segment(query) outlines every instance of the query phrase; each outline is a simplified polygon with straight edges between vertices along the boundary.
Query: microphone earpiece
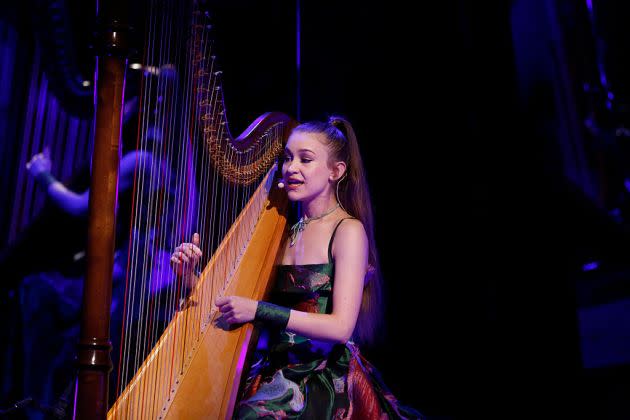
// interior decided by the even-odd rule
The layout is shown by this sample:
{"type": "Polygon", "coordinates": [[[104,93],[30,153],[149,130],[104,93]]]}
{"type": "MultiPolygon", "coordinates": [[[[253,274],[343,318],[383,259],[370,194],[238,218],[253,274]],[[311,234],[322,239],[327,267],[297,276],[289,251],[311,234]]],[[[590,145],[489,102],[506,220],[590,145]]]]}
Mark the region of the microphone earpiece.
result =
{"type": "Polygon", "coordinates": [[[285,185],[283,182],[280,182],[277,184],[278,188],[283,189],[285,185]]]}

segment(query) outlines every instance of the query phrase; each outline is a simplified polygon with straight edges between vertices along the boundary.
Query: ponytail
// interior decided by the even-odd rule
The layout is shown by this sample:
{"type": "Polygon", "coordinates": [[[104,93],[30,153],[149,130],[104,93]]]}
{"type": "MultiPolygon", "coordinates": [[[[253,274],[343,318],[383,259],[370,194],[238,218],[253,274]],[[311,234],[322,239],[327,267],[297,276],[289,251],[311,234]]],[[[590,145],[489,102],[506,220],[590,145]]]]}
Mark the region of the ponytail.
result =
{"type": "Polygon", "coordinates": [[[353,128],[349,121],[339,116],[331,116],[327,123],[317,122],[310,122],[299,125],[293,130],[299,132],[317,133],[325,136],[330,155],[330,163],[342,161],[346,163],[346,172],[337,182],[335,188],[338,202],[345,211],[362,222],[368,237],[369,245],[368,269],[366,274],[361,307],[353,338],[361,344],[373,344],[376,339],[376,331],[381,332],[383,327],[383,290],[377,250],[375,242],[373,212],[367,179],[357,139],[353,128]]]}

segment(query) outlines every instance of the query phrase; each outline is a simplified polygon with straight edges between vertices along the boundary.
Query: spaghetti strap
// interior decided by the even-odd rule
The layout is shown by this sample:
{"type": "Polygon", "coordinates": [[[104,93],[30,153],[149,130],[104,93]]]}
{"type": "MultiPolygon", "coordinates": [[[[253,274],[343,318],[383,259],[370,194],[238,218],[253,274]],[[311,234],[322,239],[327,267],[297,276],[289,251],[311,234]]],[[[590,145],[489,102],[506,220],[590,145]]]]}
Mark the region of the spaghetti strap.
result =
{"type": "Polygon", "coordinates": [[[351,219],[356,219],[353,217],[349,217],[340,220],[335,227],[331,236],[331,238],[329,242],[328,251],[328,263],[331,263],[333,258],[332,257],[332,246],[336,232],[339,226],[344,220],[351,219]]]}

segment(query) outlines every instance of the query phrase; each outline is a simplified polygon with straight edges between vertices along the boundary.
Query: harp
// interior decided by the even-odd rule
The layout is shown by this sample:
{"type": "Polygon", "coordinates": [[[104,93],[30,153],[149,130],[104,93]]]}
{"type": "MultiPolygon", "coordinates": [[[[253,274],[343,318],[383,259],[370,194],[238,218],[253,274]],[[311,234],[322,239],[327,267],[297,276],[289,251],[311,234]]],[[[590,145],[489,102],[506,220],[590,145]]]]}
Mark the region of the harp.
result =
{"type": "MultiPolygon", "coordinates": [[[[151,1],[146,26],[153,32],[143,54],[143,70],[159,76],[142,78],[139,149],[150,152],[152,164],[139,160],[135,172],[132,225],[129,237],[128,260],[116,384],[116,399],[107,412],[107,359],[111,266],[116,183],[120,105],[123,93],[125,60],[112,54],[99,57],[95,146],[89,227],[88,274],[83,303],[84,311],[78,357],[80,368],[76,410],[80,418],[133,418],[226,418],[231,416],[245,363],[255,332],[250,324],[232,330],[217,325],[215,297],[231,293],[260,300],[266,292],[286,225],[287,197],[275,188],[277,158],[295,121],[283,113],[266,113],[254,121],[239,137],[231,136],[227,122],[219,71],[213,53],[208,15],[194,6],[185,8],[177,1],[151,1]],[[164,258],[179,243],[189,241],[193,231],[199,231],[204,256],[197,281],[190,285],[175,277],[164,258]],[[160,140],[144,143],[142,131],[158,131],[160,140]]],[[[119,43],[124,28],[114,25],[105,31],[109,45],[119,43]]]]}

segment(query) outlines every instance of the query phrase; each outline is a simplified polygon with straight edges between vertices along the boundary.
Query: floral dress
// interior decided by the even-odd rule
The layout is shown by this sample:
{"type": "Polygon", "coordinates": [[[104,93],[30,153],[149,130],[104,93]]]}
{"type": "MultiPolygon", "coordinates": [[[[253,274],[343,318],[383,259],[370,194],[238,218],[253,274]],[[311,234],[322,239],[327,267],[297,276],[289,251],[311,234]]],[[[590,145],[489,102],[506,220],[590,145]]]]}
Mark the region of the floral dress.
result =
{"type": "MultiPolygon", "coordinates": [[[[375,368],[361,355],[357,346],[350,341],[345,344],[333,343],[309,339],[284,330],[269,331],[267,351],[261,359],[252,366],[234,415],[238,419],[272,418],[277,419],[291,418],[310,419],[389,419],[402,418],[414,419],[423,418],[414,409],[402,406],[386,387],[375,368]]],[[[334,262],[322,264],[296,265],[282,265],[277,267],[277,278],[271,296],[273,303],[300,311],[315,313],[331,313],[334,270],[334,262]]],[[[329,244],[329,261],[332,261],[331,247],[334,236],[334,231],[329,244]]]]}

